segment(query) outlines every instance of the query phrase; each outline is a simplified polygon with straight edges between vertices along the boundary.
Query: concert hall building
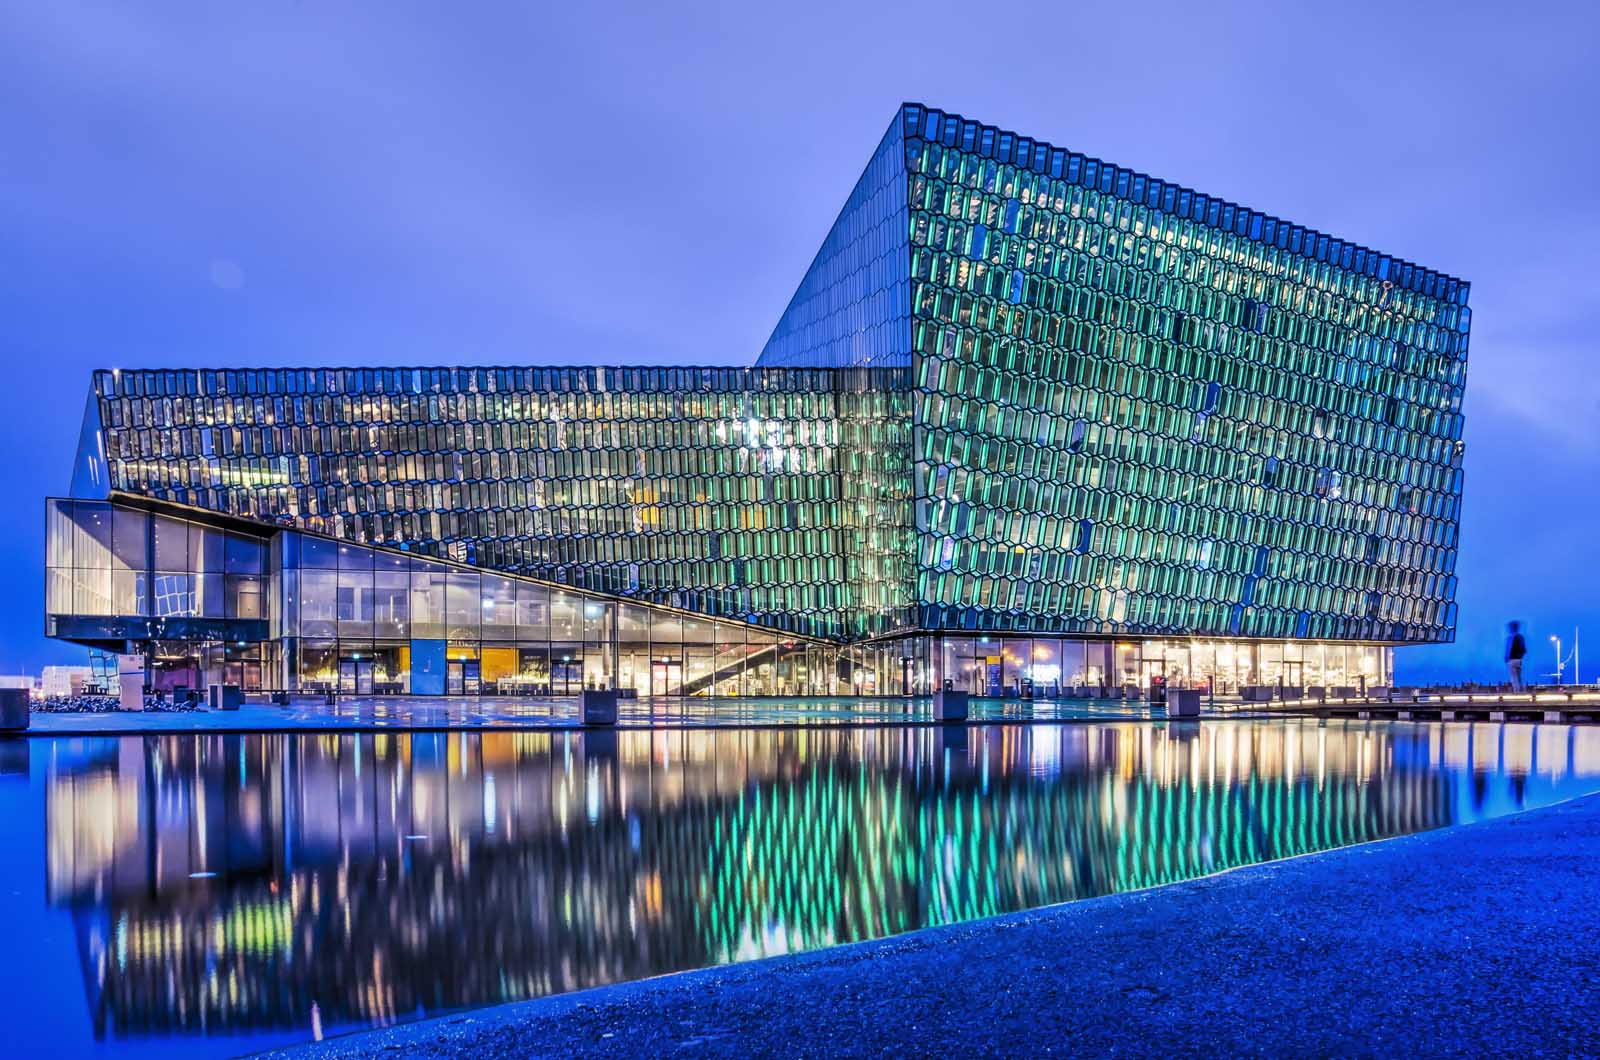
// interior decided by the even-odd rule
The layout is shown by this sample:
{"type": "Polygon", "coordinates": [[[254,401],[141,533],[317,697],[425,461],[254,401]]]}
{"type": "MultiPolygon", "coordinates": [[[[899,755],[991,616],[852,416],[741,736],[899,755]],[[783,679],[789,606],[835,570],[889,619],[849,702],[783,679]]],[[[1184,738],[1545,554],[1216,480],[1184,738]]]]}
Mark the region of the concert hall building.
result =
{"type": "Polygon", "coordinates": [[[1390,682],[1393,646],[1453,640],[1463,452],[1462,415],[1470,315],[1466,282],[1205,194],[919,104],[897,112],[766,344],[749,367],[559,367],[541,350],[538,363],[489,367],[126,369],[94,372],[69,497],[48,499],[46,629],[51,636],[147,659],[153,684],[389,694],[557,694],[615,686],[647,695],[923,694],[946,686],[985,695],[1049,696],[1163,680],[1227,693],[1245,685],[1350,686],[1390,682]]]}

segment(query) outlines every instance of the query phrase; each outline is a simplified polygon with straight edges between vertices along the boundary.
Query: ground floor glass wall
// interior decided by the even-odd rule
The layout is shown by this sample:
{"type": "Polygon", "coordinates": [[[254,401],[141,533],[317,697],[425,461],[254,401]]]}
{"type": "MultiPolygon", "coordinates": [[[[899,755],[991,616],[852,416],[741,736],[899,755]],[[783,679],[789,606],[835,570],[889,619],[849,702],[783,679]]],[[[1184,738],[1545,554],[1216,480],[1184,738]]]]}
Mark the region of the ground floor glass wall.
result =
{"type": "Polygon", "coordinates": [[[281,646],[270,642],[238,644],[220,642],[156,641],[151,644],[148,658],[147,682],[152,689],[169,694],[191,691],[203,694],[211,684],[232,684],[251,692],[275,688],[273,677],[281,646]]]}
{"type": "Polygon", "coordinates": [[[800,696],[925,695],[944,687],[980,695],[1043,698],[1148,689],[1159,683],[1231,695],[1248,686],[1354,689],[1390,683],[1392,648],[1342,643],[1175,638],[1101,639],[971,634],[920,634],[843,646],[806,640],[745,623],[580,591],[395,550],[375,549],[288,529],[255,535],[105,501],[52,501],[48,507],[46,624],[89,620],[100,638],[145,646],[151,685],[167,691],[226,683],[252,690],[318,691],[357,695],[573,695],[587,689],[619,688],[645,696],[800,696]]]}
{"type": "Polygon", "coordinates": [[[1199,688],[1230,696],[1245,686],[1355,688],[1386,684],[1392,671],[1392,649],[1383,646],[1312,642],[1261,642],[1218,640],[1128,640],[1102,641],[1047,637],[996,636],[912,638],[901,641],[914,653],[908,671],[914,692],[946,687],[983,696],[1049,697],[1133,686],[1145,693],[1156,682],[1171,688],[1199,688]]]}
{"type": "MultiPolygon", "coordinates": [[[[345,694],[574,695],[586,689],[625,688],[640,696],[826,695],[839,693],[837,649],[776,637],[759,629],[720,628],[704,639],[683,639],[682,626],[699,626],[698,620],[672,617],[662,621],[626,604],[611,605],[646,628],[634,635],[581,641],[508,641],[464,640],[396,642],[304,639],[285,643],[290,671],[285,685],[295,690],[340,692],[345,694]]],[[[691,627],[688,637],[701,635],[691,627]]]]}
{"type": "Polygon", "coordinates": [[[282,688],[351,694],[496,695],[572,695],[588,689],[625,689],[641,696],[782,695],[828,694],[837,680],[836,649],[752,625],[712,619],[413,556],[287,532],[277,536],[272,549],[274,595],[273,632],[281,637],[282,688]]]}
{"type": "Polygon", "coordinates": [[[246,645],[162,641],[151,646],[151,684],[165,691],[204,688],[213,683],[237,684],[248,690],[287,689],[347,694],[574,695],[586,688],[629,688],[639,696],[803,696],[924,695],[945,686],[980,696],[1040,698],[1103,693],[1133,685],[1143,696],[1158,679],[1171,688],[1199,688],[1230,696],[1251,685],[1361,689],[1390,682],[1393,649],[1380,646],[1318,643],[1162,640],[1098,641],[1042,637],[920,636],[841,647],[781,639],[764,631],[651,612],[633,605],[605,602],[617,610],[617,638],[553,641],[448,640],[442,643],[300,638],[246,645]],[[417,688],[414,673],[437,675],[435,687],[417,688]]]}

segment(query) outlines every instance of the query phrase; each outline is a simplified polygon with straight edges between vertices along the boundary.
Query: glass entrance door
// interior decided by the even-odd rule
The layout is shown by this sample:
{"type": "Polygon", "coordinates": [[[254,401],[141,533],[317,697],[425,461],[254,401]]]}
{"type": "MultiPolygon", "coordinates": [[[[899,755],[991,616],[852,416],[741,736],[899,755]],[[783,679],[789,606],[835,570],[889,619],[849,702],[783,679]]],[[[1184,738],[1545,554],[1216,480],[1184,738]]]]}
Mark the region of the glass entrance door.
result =
{"type": "Polygon", "coordinates": [[[369,695],[373,694],[374,675],[374,662],[369,659],[342,659],[339,663],[339,691],[343,694],[352,694],[369,695]]]}
{"type": "Polygon", "coordinates": [[[247,660],[242,662],[227,662],[223,668],[223,683],[237,685],[245,691],[255,691],[260,689],[262,684],[262,664],[256,661],[247,660]]]}
{"type": "Polygon", "coordinates": [[[1140,665],[1140,673],[1139,682],[1147,697],[1152,697],[1153,692],[1159,687],[1165,688],[1166,682],[1166,666],[1164,658],[1145,658],[1140,665]]]}
{"type": "Polygon", "coordinates": [[[983,678],[982,689],[979,694],[988,697],[999,697],[1002,693],[1002,660],[1000,655],[989,655],[982,657],[983,678]]]}
{"type": "Polygon", "coordinates": [[[481,673],[479,660],[452,660],[448,663],[446,693],[452,695],[478,695],[481,690],[480,673],[481,673]]]}
{"type": "Polygon", "coordinates": [[[577,658],[565,654],[551,661],[551,694],[562,695],[577,695],[583,690],[584,663],[581,657],[577,658]]]}
{"type": "Polygon", "coordinates": [[[1167,679],[1170,687],[1177,688],[1192,688],[1190,664],[1190,650],[1186,647],[1173,647],[1169,645],[1165,658],[1167,679]]]}
{"type": "Polygon", "coordinates": [[[676,693],[682,687],[682,664],[675,660],[653,660],[651,666],[650,695],[655,696],[663,696],[676,693]]]}

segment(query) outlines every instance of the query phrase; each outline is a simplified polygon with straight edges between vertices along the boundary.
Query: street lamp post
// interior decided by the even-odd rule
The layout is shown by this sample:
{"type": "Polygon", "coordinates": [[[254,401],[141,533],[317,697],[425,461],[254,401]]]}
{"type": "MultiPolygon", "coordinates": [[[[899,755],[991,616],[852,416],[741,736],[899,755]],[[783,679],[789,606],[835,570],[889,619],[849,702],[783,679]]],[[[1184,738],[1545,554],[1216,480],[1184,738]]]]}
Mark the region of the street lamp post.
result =
{"type": "Polygon", "coordinates": [[[1555,671],[1556,685],[1558,686],[1562,685],[1563,662],[1560,638],[1555,635],[1551,635],[1550,640],[1555,644],[1555,663],[1556,667],[1555,671]]]}

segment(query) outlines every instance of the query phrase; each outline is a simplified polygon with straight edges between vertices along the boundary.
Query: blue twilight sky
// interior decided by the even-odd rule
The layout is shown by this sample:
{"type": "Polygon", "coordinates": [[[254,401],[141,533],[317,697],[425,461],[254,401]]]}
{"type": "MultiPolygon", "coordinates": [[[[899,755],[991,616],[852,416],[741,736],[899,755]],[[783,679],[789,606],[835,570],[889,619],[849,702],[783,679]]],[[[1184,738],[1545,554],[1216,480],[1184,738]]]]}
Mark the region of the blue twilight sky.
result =
{"type": "Polygon", "coordinates": [[[1600,492],[1594,345],[1600,330],[1596,113],[1600,98],[1600,19],[1586,3],[1075,4],[448,4],[393,2],[261,5],[20,0],[0,7],[0,344],[8,371],[0,402],[7,507],[0,530],[0,673],[83,656],[42,638],[42,497],[65,490],[85,390],[92,367],[408,363],[749,363],[761,346],[900,100],[920,100],[1186,184],[1471,280],[1474,306],[1458,644],[1401,652],[1402,669],[1419,678],[1495,671],[1507,616],[1530,622],[1538,670],[1550,669],[1547,635],[1590,625],[1600,672],[1600,576],[1591,564],[1600,492]]]}

